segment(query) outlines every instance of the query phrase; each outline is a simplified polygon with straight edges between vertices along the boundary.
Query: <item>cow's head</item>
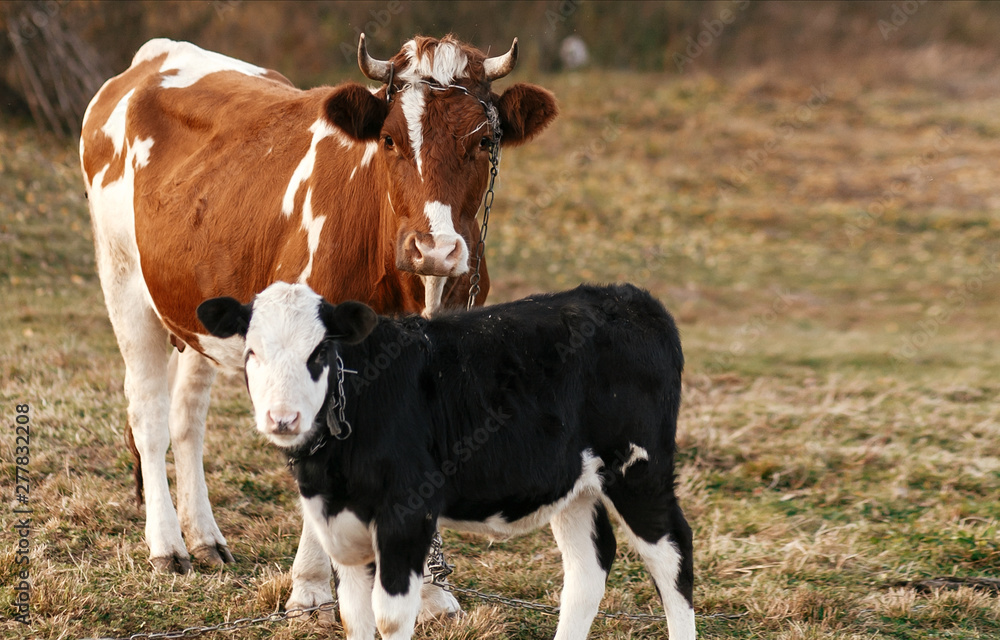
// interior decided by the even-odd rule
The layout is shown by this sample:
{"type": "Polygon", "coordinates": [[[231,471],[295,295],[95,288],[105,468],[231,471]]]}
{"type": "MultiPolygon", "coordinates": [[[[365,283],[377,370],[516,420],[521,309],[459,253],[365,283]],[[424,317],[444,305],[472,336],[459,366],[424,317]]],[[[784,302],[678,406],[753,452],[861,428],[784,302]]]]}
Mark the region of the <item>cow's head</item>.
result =
{"type": "Polygon", "coordinates": [[[517,39],[506,55],[491,57],[449,36],[439,40],[420,36],[404,44],[401,51],[387,62],[369,57],[362,33],[359,44],[359,65],[367,77],[383,84],[375,90],[351,83],[336,87],[324,102],[324,117],[356,141],[378,142],[376,157],[388,179],[387,206],[393,221],[397,268],[423,276],[425,289],[444,286],[443,278],[461,276],[469,271],[469,258],[480,238],[475,218],[489,179],[491,150],[498,137],[501,147],[523,144],[542,131],[558,113],[555,99],[546,89],[530,84],[514,84],[500,95],[492,92],[490,83],[509,74],[516,67],[517,39]]]}
{"type": "Polygon", "coordinates": [[[276,445],[288,449],[298,448],[311,439],[315,428],[329,428],[334,435],[346,437],[334,414],[322,413],[331,384],[336,391],[337,343],[355,344],[367,337],[377,323],[377,315],[365,304],[349,301],[335,306],[328,303],[306,285],[276,282],[257,295],[251,303],[245,305],[230,297],[213,298],[200,304],[197,310],[198,318],[213,336],[224,338],[239,334],[245,338],[245,369],[247,384],[254,409],[256,428],[276,445]]]}

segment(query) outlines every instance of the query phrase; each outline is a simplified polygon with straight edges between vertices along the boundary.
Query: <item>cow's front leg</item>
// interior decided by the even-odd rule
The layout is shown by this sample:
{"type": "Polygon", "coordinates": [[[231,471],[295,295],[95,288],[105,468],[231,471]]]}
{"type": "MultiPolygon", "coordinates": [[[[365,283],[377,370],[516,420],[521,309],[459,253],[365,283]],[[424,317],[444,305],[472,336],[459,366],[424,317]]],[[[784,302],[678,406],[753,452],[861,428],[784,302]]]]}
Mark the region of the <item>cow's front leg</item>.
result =
{"type": "Polygon", "coordinates": [[[425,542],[420,539],[384,536],[377,534],[377,567],[372,602],[377,627],[383,640],[410,640],[418,616],[421,610],[421,591],[423,584],[424,563],[430,543],[430,535],[425,542]]]}

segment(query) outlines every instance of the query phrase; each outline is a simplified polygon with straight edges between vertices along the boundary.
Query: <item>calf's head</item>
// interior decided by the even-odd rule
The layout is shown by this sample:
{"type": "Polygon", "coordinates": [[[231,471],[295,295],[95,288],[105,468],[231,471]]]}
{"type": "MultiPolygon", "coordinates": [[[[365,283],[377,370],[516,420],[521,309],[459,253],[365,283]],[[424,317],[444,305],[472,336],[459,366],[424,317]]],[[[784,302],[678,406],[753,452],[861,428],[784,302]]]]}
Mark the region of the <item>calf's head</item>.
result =
{"type": "Polygon", "coordinates": [[[420,36],[404,44],[401,51],[388,61],[374,59],[368,54],[363,33],[359,43],[359,65],[367,77],[383,85],[371,90],[353,82],[335,88],[325,100],[323,116],[355,141],[378,144],[375,159],[388,179],[388,204],[393,218],[397,268],[426,277],[440,278],[461,276],[469,271],[470,250],[480,241],[476,215],[486,189],[493,145],[514,146],[524,143],[542,131],[558,113],[555,99],[546,89],[530,84],[514,84],[499,96],[491,90],[491,83],[513,71],[517,58],[517,39],[506,55],[491,57],[449,35],[440,40],[420,36]]]}
{"type": "Polygon", "coordinates": [[[293,450],[307,442],[316,428],[329,428],[336,436],[340,427],[335,421],[328,425],[326,413],[320,414],[331,390],[336,391],[337,348],[339,343],[356,344],[365,338],[377,324],[377,316],[367,305],[350,301],[333,306],[305,285],[276,282],[245,305],[230,297],[213,298],[202,303],[197,310],[198,318],[212,335],[225,339],[237,334],[245,338],[245,372],[258,430],[276,445],[293,450]]]}

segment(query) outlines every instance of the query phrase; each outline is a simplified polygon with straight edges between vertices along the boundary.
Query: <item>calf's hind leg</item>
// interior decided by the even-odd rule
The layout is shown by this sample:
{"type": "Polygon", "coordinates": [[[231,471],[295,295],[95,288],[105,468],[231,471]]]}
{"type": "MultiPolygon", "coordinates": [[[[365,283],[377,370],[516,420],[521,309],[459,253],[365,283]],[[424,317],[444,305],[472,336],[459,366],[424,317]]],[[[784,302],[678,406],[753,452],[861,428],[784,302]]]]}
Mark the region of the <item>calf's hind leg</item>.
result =
{"type": "Polygon", "coordinates": [[[603,504],[591,495],[584,495],[576,499],[554,517],[551,523],[552,530],[562,556],[564,572],[563,587],[561,595],[560,612],[555,640],[585,640],[598,610],[605,590],[606,580],[616,552],[616,543],[607,512],[603,504]]]}
{"type": "Polygon", "coordinates": [[[696,636],[693,603],[693,562],[691,530],[672,494],[656,496],[657,492],[629,491],[627,479],[611,486],[607,491],[625,528],[630,544],[641,556],[653,578],[665,610],[670,640],[693,640],[696,636]]]}

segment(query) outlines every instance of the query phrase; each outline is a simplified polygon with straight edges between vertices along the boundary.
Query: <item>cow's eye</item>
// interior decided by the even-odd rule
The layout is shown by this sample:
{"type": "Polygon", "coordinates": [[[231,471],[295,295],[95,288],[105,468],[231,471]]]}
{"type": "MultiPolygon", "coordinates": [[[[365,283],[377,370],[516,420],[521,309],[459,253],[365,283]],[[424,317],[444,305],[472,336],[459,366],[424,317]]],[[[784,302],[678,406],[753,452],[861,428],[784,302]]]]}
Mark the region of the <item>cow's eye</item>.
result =
{"type": "Polygon", "coordinates": [[[383,142],[386,149],[394,149],[394,141],[391,135],[384,135],[383,142]]]}
{"type": "Polygon", "coordinates": [[[488,136],[484,136],[480,142],[480,147],[483,149],[491,149],[494,143],[494,139],[488,136]]]}
{"type": "Polygon", "coordinates": [[[318,367],[322,367],[325,363],[326,350],[324,345],[320,345],[310,356],[308,361],[310,366],[318,367]]]}

